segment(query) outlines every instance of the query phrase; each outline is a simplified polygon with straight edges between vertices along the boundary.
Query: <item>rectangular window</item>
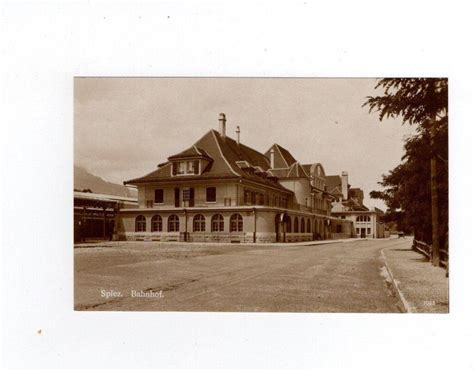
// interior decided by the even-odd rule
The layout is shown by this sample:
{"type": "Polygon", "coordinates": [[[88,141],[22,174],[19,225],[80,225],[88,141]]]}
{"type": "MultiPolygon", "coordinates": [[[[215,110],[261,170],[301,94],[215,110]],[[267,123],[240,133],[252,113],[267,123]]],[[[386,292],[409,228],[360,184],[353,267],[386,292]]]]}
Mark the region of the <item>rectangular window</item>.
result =
{"type": "Polygon", "coordinates": [[[180,205],[180,190],[179,188],[175,188],[175,207],[179,207],[180,205]]]}
{"type": "Polygon", "coordinates": [[[251,204],[254,205],[256,204],[256,192],[253,192],[252,190],[251,195],[251,204]]]}
{"type": "Polygon", "coordinates": [[[367,234],[369,234],[370,236],[371,232],[371,228],[367,228],[367,234]]]}
{"type": "Polygon", "coordinates": [[[216,187],[207,187],[206,190],[206,202],[216,202],[216,187]]]}
{"type": "Polygon", "coordinates": [[[356,234],[360,234],[360,229],[358,228],[356,228],[356,234]]]}
{"type": "Polygon", "coordinates": [[[188,161],[187,164],[187,174],[194,174],[195,170],[195,162],[193,161],[188,161]]]}
{"type": "Polygon", "coordinates": [[[186,168],[186,163],[184,162],[179,162],[178,165],[178,175],[185,174],[186,168]]]}
{"type": "Polygon", "coordinates": [[[155,189],[154,202],[157,203],[163,203],[164,201],[164,190],[162,189],[155,189]]]}
{"type": "Polygon", "coordinates": [[[249,190],[245,190],[244,193],[244,203],[247,205],[251,204],[251,192],[249,190]]]}
{"type": "Polygon", "coordinates": [[[189,201],[190,197],[190,190],[188,189],[183,189],[183,201],[189,201]]]}

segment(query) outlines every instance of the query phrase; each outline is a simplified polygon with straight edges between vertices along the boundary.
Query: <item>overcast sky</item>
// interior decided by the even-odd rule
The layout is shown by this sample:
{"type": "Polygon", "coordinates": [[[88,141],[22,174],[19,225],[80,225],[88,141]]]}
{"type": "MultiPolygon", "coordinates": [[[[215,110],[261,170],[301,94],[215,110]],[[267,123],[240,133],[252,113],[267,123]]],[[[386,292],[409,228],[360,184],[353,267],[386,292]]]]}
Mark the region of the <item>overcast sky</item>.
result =
{"type": "Polygon", "coordinates": [[[365,195],[365,204],[370,207],[376,206],[385,210],[385,204],[369,198],[369,191],[380,188],[377,184],[382,175],[400,163],[403,152],[403,139],[414,132],[414,128],[401,124],[401,120],[387,120],[381,123],[376,113],[368,114],[368,107],[361,107],[366,96],[375,94],[375,79],[296,79],[150,78],[75,78],[74,135],[74,162],[106,180],[118,183],[153,171],[160,162],[191,145],[210,129],[218,129],[218,114],[223,111],[227,117],[227,135],[234,137],[237,124],[241,130],[241,142],[264,153],[273,143],[278,143],[290,151],[300,163],[321,162],[327,175],[339,174],[348,170],[350,186],[363,188],[365,195]]]}

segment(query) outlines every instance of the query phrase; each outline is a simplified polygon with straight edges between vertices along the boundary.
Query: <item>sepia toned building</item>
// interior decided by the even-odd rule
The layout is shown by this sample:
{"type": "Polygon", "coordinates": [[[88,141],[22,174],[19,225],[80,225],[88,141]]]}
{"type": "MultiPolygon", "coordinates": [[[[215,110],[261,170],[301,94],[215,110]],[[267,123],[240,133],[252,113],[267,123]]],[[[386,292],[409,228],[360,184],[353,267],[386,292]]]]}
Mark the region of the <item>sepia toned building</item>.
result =
{"type": "Polygon", "coordinates": [[[226,118],[224,114],[219,115],[219,130],[210,130],[191,146],[179,153],[169,156],[166,162],[159,164],[156,170],[142,177],[126,181],[124,185],[138,188],[138,207],[120,210],[117,219],[117,233],[120,239],[131,240],[208,242],[289,242],[351,237],[354,233],[353,222],[331,216],[331,205],[335,198],[327,189],[324,168],[318,163],[301,165],[285,148],[277,144],[272,145],[264,154],[240,142],[240,130],[238,126],[235,140],[226,135],[226,118]]]}
{"type": "Polygon", "coordinates": [[[125,208],[137,208],[137,202],[135,198],[106,194],[100,194],[74,190],[74,242],[82,242],[94,240],[112,240],[115,229],[115,223],[118,211],[125,208]]]}
{"type": "Polygon", "coordinates": [[[332,215],[341,219],[351,221],[354,225],[356,236],[362,238],[382,238],[386,237],[385,230],[385,225],[381,220],[384,214],[383,211],[377,208],[369,209],[363,204],[364,200],[364,194],[362,189],[358,188],[352,188],[349,183],[348,178],[348,173],[344,171],[341,176],[337,175],[328,176],[325,178],[327,190],[336,198],[332,208],[332,215]]]}

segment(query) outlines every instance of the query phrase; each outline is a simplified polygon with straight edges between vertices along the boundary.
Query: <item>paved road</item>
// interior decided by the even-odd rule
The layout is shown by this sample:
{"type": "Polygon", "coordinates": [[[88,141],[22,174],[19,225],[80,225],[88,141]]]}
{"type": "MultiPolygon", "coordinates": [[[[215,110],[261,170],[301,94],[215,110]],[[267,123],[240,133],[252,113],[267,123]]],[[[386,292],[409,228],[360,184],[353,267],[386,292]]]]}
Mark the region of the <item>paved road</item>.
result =
{"type": "Polygon", "coordinates": [[[116,247],[75,249],[75,309],[80,310],[202,311],[289,312],[401,312],[401,304],[384,277],[381,249],[393,246],[405,247],[410,241],[393,239],[351,242],[313,246],[264,247],[175,245],[132,244],[116,247]],[[139,292],[154,292],[155,297],[131,297],[132,290],[139,292]],[[122,297],[102,298],[106,290],[122,297]]]}

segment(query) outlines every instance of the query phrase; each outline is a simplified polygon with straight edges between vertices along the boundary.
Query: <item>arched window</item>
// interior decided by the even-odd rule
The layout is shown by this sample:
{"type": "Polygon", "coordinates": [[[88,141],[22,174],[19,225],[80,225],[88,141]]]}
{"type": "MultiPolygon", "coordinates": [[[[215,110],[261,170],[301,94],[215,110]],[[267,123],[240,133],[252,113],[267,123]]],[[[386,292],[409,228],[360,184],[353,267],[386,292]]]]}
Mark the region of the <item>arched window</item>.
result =
{"type": "Polygon", "coordinates": [[[311,224],[310,219],[307,219],[307,228],[306,232],[309,233],[311,233],[311,224]]]}
{"type": "Polygon", "coordinates": [[[216,214],[212,216],[211,221],[211,231],[214,232],[223,232],[224,230],[224,219],[222,215],[220,214],[216,214]]]}
{"type": "Polygon", "coordinates": [[[361,216],[357,216],[356,221],[356,222],[360,222],[361,220],[361,216]]]}
{"type": "Polygon", "coordinates": [[[230,218],[230,232],[242,232],[243,230],[243,219],[241,215],[239,214],[232,214],[230,218]]]}
{"type": "Polygon", "coordinates": [[[205,232],[205,217],[201,214],[197,214],[199,215],[195,215],[193,219],[193,231],[196,232],[205,232]]]}
{"type": "Polygon", "coordinates": [[[168,232],[179,232],[179,218],[177,215],[173,214],[168,217],[168,232]]]}
{"type": "Polygon", "coordinates": [[[301,233],[305,233],[305,222],[304,218],[301,218],[301,233]]]}
{"type": "Polygon", "coordinates": [[[299,222],[297,217],[295,217],[294,222],[294,233],[299,233],[299,222]]]}
{"type": "Polygon", "coordinates": [[[135,224],[135,231],[138,232],[145,232],[146,230],[146,220],[145,216],[141,215],[140,215],[136,217],[135,224]]]}
{"type": "Polygon", "coordinates": [[[162,230],[162,219],[160,215],[154,215],[151,220],[151,231],[154,232],[161,232],[162,230]]]}
{"type": "Polygon", "coordinates": [[[367,222],[370,222],[371,221],[371,217],[369,216],[367,216],[367,222]]]}

